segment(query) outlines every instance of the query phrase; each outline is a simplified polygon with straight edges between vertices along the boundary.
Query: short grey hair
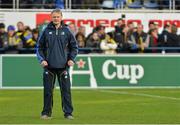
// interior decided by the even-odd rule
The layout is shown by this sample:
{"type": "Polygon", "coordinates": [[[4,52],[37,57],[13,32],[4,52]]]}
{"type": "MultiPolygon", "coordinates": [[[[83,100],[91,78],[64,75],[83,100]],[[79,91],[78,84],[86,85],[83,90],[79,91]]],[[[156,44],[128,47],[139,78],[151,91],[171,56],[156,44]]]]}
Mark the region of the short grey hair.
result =
{"type": "Polygon", "coordinates": [[[57,9],[52,10],[51,14],[56,13],[60,13],[62,17],[62,11],[60,9],[56,8],[57,9]]]}

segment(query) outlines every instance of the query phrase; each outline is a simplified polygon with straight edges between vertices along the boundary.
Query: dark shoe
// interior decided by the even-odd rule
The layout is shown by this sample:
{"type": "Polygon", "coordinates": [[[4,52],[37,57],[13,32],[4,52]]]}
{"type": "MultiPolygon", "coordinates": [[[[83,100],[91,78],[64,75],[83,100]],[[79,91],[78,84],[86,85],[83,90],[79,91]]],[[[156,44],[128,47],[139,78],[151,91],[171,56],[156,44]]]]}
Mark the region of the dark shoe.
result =
{"type": "Polygon", "coordinates": [[[52,119],[53,118],[47,115],[41,115],[41,119],[48,120],[48,119],[52,119]]]}
{"type": "Polygon", "coordinates": [[[71,115],[69,115],[65,116],[66,119],[73,120],[75,118],[71,115]]]}

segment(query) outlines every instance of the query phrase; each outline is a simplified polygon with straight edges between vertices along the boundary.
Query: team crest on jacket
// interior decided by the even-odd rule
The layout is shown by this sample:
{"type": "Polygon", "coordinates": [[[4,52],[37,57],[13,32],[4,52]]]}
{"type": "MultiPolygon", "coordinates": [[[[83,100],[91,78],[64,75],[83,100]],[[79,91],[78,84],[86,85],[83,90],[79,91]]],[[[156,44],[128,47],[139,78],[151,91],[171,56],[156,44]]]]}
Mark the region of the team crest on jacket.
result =
{"type": "Polygon", "coordinates": [[[49,34],[52,34],[52,32],[49,32],[49,34]]]}
{"type": "Polygon", "coordinates": [[[61,32],[61,35],[65,35],[65,32],[61,32]]]}

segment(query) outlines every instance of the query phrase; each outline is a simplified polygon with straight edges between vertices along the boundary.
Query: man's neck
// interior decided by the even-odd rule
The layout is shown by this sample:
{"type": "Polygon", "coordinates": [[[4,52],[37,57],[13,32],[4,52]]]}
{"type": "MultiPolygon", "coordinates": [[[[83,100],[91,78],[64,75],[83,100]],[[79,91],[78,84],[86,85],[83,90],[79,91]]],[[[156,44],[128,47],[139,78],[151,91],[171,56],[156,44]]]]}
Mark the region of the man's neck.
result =
{"type": "Polygon", "coordinates": [[[57,29],[62,26],[60,25],[62,24],[57,24],[56,26],[55,24],[55,28],[57,29]]]}

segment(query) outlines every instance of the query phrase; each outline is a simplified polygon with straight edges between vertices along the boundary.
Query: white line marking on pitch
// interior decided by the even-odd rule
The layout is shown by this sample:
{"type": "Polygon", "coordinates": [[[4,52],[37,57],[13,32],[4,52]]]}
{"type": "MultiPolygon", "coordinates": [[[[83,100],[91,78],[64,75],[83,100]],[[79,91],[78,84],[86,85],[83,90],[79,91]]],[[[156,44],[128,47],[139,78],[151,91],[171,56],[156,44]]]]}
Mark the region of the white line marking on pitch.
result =
{"type": "Polygon", "coordinates": [[[142,93],[133,93],[122,91],[121,92],[119,91],[103,90],[98,90],[101,92],[111,93],[118,94],[130,95],[137,96],[141,96],[155,98],[165,99],[174,100],[180,100],[180,98],[170,97],[166,96],[154,95],[142,93]]]}

